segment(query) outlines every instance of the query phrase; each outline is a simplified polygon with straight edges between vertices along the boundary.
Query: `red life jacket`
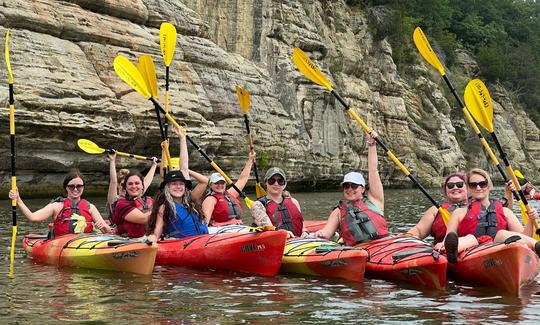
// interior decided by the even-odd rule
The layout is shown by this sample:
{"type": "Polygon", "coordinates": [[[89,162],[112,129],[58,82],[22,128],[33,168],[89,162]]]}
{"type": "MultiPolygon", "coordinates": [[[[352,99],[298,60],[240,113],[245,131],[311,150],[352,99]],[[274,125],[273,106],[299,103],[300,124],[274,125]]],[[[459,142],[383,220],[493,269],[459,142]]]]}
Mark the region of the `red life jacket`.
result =
{"type": "Polygon", "coordinates": [[[221,226],[231,224],[237,224],[241,223],[242,215],[242,207],[238,199],[230,195],[226,191],[225,194],[212,192],[211,196],[215,197],[217,201],[214,207],[211,220],[209,225],[216,226],[221,226]]]}
{"type": "Polygon", "coordinates": [[[389,235],[386,221],[382,215],[368,207],[365,202],[365,199],[353,201],[353,204],[340,201],[338,207],[340,211],[339,230],[340,234],[346,245],[351,246],[361,243],[378,239],[389,235]]]}
{"type": "MultiPolygon", "coordinates": [[[[442,215],[438,211],[432,224],[431,235],[434,239],[433,245],[443,241],[447,231],[447,228],[445,224],[442,215]]],[[[465,203],[451,204],[446,200],[441,203],[441,207],[447,210],[451,213],[457,208],[465,207],[465,203]]]]}
{"type": "Polygon", "coordinates": [[[262,202],[266,209],[266,212],[275,228],[291,231],[297,237],[301,236],[303,227],[303,222],[304,220],[301,212],[289,197],[283,199],[279,204],[272,200],[266,197],[262,197],[257,200],[262,202]]]}
{"type": "Polygon", "coordinates": [[[82,216],[85,218],[87,224],[82,233],[89,233],[93,231],[93,219],[90,213],[90,204],[87,200],[81,199],[77,202],[73,202],[72,200],[65,198],[60,198],[55,202],[63,202],[63,207],[54,220],[52,229],[53,237],[61,236],[67,234],[75,232],[76,220],[71,219],[72,215],[75,214],[82,216]]]}
{"type": "Polygon", "coordinates": [[[145,225],[131,222],[125,220],[125,216],[129,214],[133,209],[138,209],[143,212],[147,212],[148,210],[152,208],[153,202],[153,198],[144,196],[143,197],[139,197],[134,200],[130,200],[122,197],[117,201],[116,206],[113,213],[113,221],[117,228],[117,234],[133,238],[136,237],[141,237],[145,235],[145,225]]]}
{"type": "Polygon", "coordinates": [[[458,234],[460,237],[472,234],[477,238],[486,235],[494,238],[497,232],[498,231],[507,229],[508,225],[506,218],[504,214],[502,202],[500,200],[490,199],[490,204],[487,209],[482,205],[480,201],[473,201],[469,206],[466,216],[459,222],[458,229],[458,234]]]}

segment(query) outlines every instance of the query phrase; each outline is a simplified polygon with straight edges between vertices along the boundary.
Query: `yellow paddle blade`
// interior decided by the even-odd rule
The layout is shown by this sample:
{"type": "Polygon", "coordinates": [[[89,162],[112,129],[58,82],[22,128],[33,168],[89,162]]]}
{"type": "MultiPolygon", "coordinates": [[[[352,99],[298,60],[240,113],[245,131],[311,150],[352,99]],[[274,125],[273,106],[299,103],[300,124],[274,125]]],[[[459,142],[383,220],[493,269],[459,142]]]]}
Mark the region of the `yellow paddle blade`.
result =
{"type": "Polygon", "coordinates": [[[113,66],[115,71],[120,78],[135,90],[145,97],[145,98],[150,99],[151,95],[142,76],[135,66],[126,58],[119,55],[114,60],[113,66]]]}
{"type": "Polygon", "coordinates": [[[166,22],[161,24],[160,29],[160,45],[163,58],[165,63],[168,68],[172,61],[174,54],[176,45],[176,41],[177,37],[176,28],[170,23],[166,22]]]}
{"type": "Polygon", "coordinates": [[[178,169],[180,168],[180,164],[179,157],[174,157],[170,159],[171,165],[174,169],[178,169]]]}
{"type": "Polygon", "coordinates": [[[147,87],[150,91],[153,98],[157,99],[158,95],[157,80],[155,71],[155,67],[151,56],[147,54],[144,54],[138,59],[138,63],[137,67],[145,82],[147,87]]]}
{"type": "Polygon", "coordinates": [[[300,48],[294,48],[292,58],[293,62],[300,72],[313,82],[326,88],[330,91],[334,90],[329,82],[318,68],[300,48]]]}
{"type": "Polygon", "coordinates": [[[101,154],[105,152],[105,149],[100,148],[99,146],[90,140],[84,139],[79,139],[77,142],[79,148],[87,153],[92,154],[101,154]]]}
{"type": "Polygon", "coordinates": [[[240,86],[236,86],[236,92],[241,110],[246,114],[248,113],[250,106],[250,97],[249,92],[245,89],[241,88],[240,86]]]}
{"type": "Polygon", "coordinates": [[[438,70],[441,75],[445,74],[444,68],[436,54],[433,50],[427,38],[420,27],[417,27],[414,31],[413,36],[413,40],[417,48],[426,61],[430,64],[436,69],[438,70]]]}
{"type": "Polygon", "coordinates": [[[9,29],[6,33],[5,44],[5,60],[8,73],[8,80],[9,84],[13,84],[14,82],[11,67],[10,63],[9,48],[9,31],[10,33],[9,29]]]}
{"type": "Polygon", "coordinates": [[[245,198],[244,196],[244,200],[245,202],[247,207],[250,209],[253,203],[253,201],[246,196],[245,198]]]}
{"type": "Polygon", "coordinates": [[[266,192],[262,186],[261,183],[256,183],[256,194],[257,198],[261,197],[266,195],[266,192]]]}
{"type": "Polygon", "coordinates": [[[514,172],[515,176],[521,179],[524,179],[525,178],[521,172],[519,171],[521,170],[515,169],[514,168],[514,172]]]}
{"type": "Polygon", "coordinates": [[[440,212],[444,222],[445,226],[447,226],[451,216],[450,212],[448,210],[441,207],[439,207],[438,210],[440,212]]]}
{"type": "Polygon", "coordinates": [[[464,98],[466,106],[473,117],[481,126],[489,132],[493,134],[494,130],[492,121],[493,119],[493,110],[492,101],[488,89],[480,79],[470,80],[466,87],[464,98]]]}

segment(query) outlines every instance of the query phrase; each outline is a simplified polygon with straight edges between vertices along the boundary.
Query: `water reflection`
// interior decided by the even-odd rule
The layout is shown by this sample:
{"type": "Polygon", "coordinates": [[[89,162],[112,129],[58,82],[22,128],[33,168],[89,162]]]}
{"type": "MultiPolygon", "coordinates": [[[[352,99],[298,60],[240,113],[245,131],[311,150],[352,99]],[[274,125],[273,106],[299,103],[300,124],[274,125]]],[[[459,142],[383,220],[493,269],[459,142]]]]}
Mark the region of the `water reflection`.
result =
{"type": "MultiPolygon", "coordinates": [[[[362,283],[353,283],[336,279],[322,279],[313,277],[291,276],[264,277],[159,266],[151,276],[79,270],[59,270],[53,266],[36,265],[24,257],[19,240],[16,252],[15,279],[8,279],[9,249],[11,225],[9,201],[1,201],[0,206],[0,236],[1,244],[0,259],[4,262],[0,268],[0,285],[5,294],[0,296],[0,323],[36,323],[53,324],[67,321],[95,323],[174,324],[227,323],[325,323],[338,322],[346,324],[389,322],[417,322],[454,323],[487,322],[493,323],[522,322],[537,323],[540,319],[540,286],[536,283],[523,289],[520,297],[507,296],[496,290],[459,285],[450,282],[445,290],[441,291],[371,279],[367,279],[362,283]]],[[[391,190],[386,192],[386,213],[391,229],[396,232],[403,231],[414,225],[428,205],[426,199],[414,190],[391,190]]],[[[308,219],[325,219],[341,197],[341,193],[296,193],[295,197],[299,200],[308,219]]],[[[47,228],[42,224],[32,224],[21,219],[19,229],[20,234],[47,228]]],[[[48,200],[28,200],[32,208],[43,206],[48,200]]],[[[97,206],[104,206],[104,200],[90,199],[97,206]]]]}

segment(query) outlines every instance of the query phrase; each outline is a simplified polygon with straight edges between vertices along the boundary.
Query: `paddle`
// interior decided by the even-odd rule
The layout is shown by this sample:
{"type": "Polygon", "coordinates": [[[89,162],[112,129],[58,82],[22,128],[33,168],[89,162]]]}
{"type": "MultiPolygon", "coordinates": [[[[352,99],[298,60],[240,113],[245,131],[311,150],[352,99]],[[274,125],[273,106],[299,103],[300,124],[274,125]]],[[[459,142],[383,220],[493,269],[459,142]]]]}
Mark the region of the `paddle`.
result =
{"type": "Polygon", "coordinates": [[[114,60],[114,68],[118,76],[135,90],[153,103],[156,109],[159,109],[170,122],[184,134],[186,135],[186,138],[209,163],[213,168],[225,178],[226,182],[238,192],[244,199],[248,207],[251,207],[253,201],[248,198],[244,192],[239,189],[227,175],[187,134],[186,130],[176,122],[172,116],[161,107],[157,100],[152,97],[140,73],[130,61],[126,58],[118,55],[114,60]]]}
{"type": "MultiPolygon", "coordinates": [[[[413,34],[413,40],[417,48],[426,61],[437,70],[438,70],[456,100],[462,109],[464,115],[478,137],[483,147],[505,182],[508,182],[509,179],[487,141],[482,135],[476,123],[458,94],[457,93],[455,88],[446,75],[444,67],[431,47],[425,35],[419,26],[417,27],[413,34]]],[[[521,209],[522,217],[527,220],[526,206],[522,202],[518,193],[514,190],[513,194],[517,201],[521,209]]]]}
{"type": "MultiPolygon", "coordinates": [[[[322,86],[326,87],[331,93],[345,108],[360,125],[368,136],[372,134],[372,130],[351,108],[337,92],[333,88],[329,82],[322,73],[303,51],[296,47],[293,52],[293,62],[302,74],[315,83],[322,86]]],[[[389,149],[378,136],[374,138],[377,143],[394,163],[422,192],[428,199],[439,211],[443,217],[445,224],[447,224],[450,218],[450,214],[447,210],[443,208],[431,197],[420,183],[401,162],[389,149]]]]}
{"type": "MultiPolygon", "coordinates": [[[[137,68],[141,74],[146,85],[152,97],[157,101],[158,95],[157,80],[155,71],[155,67],[151,56],[147,54],[143,54],[140,58],[139,56],[137,68]]],[[[161,120],[160,115],[159,109],[155,108],[156,115],[159,125],[163,141],[167,140],[167,132],[161,120]]],[[[168,146],[164,146],[165,156],[165,166],[166,168],[170,166],[170,154],[168,146]]]]}
{"type": "MultiPolygon", "coordinates": [[[[5,42],[5,61],[8,74],[9,92],[10,136],[11,158],[11,190],[15,193],[17,189],[16,182],[16,171],[15,138],[15,131],[14,96],[14,89],[13,87],[14,81],[10,63],[9,48],[9,29],[6,33],[5,42]]],[[[14,268],[15,246],[17,231],[17,204],[15,199],[11,200],[12,214],[12,237],[10,251],[10,275],[12,275],[14,268]]]]}
{"type": "MultiPolygon", "coordinates": [[[[236,92],[239,102],[240,107],[244,114],[243,115],[248,137],[248,144],[250,148],[250,151],[254,152],[254,148],[252,136],[250,130],[249,121],[247,115],[250,108],[250,96],[248,91],[236,85],[236,92]]],[[[259,180],[258,171],[256,163],[254,161],[253,166],[253,170],[255,175],[256,181],[256,196],[259,197],[265,196],[266,192],[262,186],[259,180]]]]}
{"type": "MultiPolygon", "coordinates": [[[[171,65],[175,50],[177,37],[176,28],[171,23],[165,22],[160,25],[160,45],[162,54],[166,67],[165,90],[166,88],[165,99],[165,112],[169,113],[169,87],[170,65],[171,65]]],[[[166,135],[168,126],[167,122],[165,122],[165,131],[166,135]]]]}
{"type": "MultiPolygon", "coordinates": [[[[465,91],[465,101],[470,112],[476,121],[485,129],[489,132],[499,152],[507,171],[511,178],[519,194],[516,198],[520,198],[527,211],[529,211],[530,207],[523,191],[516,176],[498,139],[495,132],[493,122],[493,109],[491,97],[487,88],[481,80],[477,79],[470,81],[467,85],[465,91]]],[[[540,235],[540,231],[538,228],[538,224],[535,219],[533,223],[536,235],[540,235]]],[[[524,219],[523,222],[526,223],[528,219],[527,213],[522,214],[524,219]]]]}
{"type": "MultiPolygon", "coordinates": [[[[115,153],[120,156],[128,157],[140,160],[153,160],[153,158],[149,157],[121,152],[114,149],[105,149],[101,148],[95,143],[90,140],[86,139],[78,139],[77,143],[80,149],[89,154],[115,153]]],[[[158,158],[158,163],[160,160],[158,158]]]]}

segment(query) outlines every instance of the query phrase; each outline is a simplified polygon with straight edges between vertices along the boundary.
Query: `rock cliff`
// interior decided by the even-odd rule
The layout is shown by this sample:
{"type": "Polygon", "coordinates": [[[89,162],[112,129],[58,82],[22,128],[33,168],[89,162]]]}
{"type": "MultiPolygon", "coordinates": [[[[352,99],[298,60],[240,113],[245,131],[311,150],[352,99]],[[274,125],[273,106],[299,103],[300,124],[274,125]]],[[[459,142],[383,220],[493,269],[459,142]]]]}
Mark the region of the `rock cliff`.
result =
{"type": "MultiPolygon", "coordinates": [[[[159,154],[160,133],[151,104],[117,77],[112,66],[113,58],[120,53],[135,62],[139,54],[148,53],[153,56],[161,89],[160,98],[163,104],[165,67],[159,51],[159,25],[166,20],[172,22],[178,30],[177,48],[171,68],[171,110],[174,117],[185,125],[191,135],[225,171],[237,176],[247,157],[245,131],[235,92],[236,84],[248,89],[251,96],[250,116],[257,152],[267,151],[270,165],[284,166],[292,182],[308,187],[336,183],[345,172],[354,169],[367,170],[365,136],[360,128],[325,89],[312,83],[297,71],[291,60],[292,48],[299,47],[308,53],[355,111],[374,129],[401,160],[425,185],[437,185],[445,173],[473,166],[489,166],[477,139],[463,119],[459,107],[453,102],[438,74],[423,62],[410,68],[413,74],[401,75],[392,59],[392,48],[386,40],[375,40],[368,28],[369,14],[346,6],[344,1],[286,0],[75,0],[63,1],[41,0],[9,0],[0,6],[0,35],[11,29],[10,54],[15,83],[18,181],[28,188],[57,190],[64,172],[71,167],[79,167],[95,185],[107,183],[108,162],[104,157],[87,155],[76,147],[77,138],[89,138],[104,147],[150,156],[159,154]]],[[[532,178],[537,177],[540,166],[540,130],[513,101],[507,91],[495,85],[488,85],[495,101],[495,124],[497,132],[512,161],[532,178]]],[[[1,109],[1,118],[1,178],[5,190],[9,181],[8,109],[1,109]]],[[[457,52],[460,67],[453,76],[462,92],[467,79],[475,76],[479,70],[465,52],[457,52]]],[[[386,185],[409,185],[408,181],[379,150],[381,174],[386,185]]],[[[190,147],[190,168],[209,172],[209,165],[190,147]]],[[[147,163],[122,159],[118,166],[143,169],[147,163]]],[[[7,99],[7,74],[2,62],[0,77],[6,85],[0,96],[3,102],[7,99]]]]}

